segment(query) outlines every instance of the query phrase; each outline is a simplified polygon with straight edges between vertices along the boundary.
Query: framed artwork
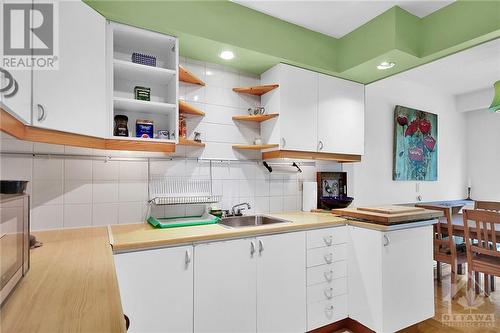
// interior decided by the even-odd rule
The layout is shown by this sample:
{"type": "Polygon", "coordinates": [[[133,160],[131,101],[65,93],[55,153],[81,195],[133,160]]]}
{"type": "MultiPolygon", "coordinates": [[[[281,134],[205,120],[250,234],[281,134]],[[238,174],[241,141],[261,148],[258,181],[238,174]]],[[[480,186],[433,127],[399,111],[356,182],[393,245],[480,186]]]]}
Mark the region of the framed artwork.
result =
{"type": "Polygon", "coordinates": [[[393,180],[400,181],[437,181],[438,141],[438,118],[436,114],[397,105],[394,112],[394,151],[393,174],[393,180]]]}

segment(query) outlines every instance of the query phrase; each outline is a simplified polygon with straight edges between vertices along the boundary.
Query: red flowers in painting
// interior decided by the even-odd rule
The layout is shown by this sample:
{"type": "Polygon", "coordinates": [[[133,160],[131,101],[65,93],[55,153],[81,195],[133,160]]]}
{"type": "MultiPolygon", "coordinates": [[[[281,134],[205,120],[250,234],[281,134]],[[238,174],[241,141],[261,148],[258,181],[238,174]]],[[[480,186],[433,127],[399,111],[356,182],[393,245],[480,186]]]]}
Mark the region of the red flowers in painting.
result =
{"type": "Polygon", "coordinates": [[[405,136],[413,136],[419,128],[419,120],[415,119],[417,120],[413,120],[408,126],[405,132],[405,136]]]}
{"type": "Polygon", "coordinates": [[[430,132],[431,128],[431,123],[426,119],[420,119],[418,124],[419,130],[420,130],[422,134],[427,134],[430,132]]]}
{"type": "Polygon", "coordinates": [[[408,149],[408,156],[411,161],[423,161],[424,157],[424,152],[422,148],[418,147],[413,147],[408,149]]]}
{"type": "Polygon", "coordinates": [[[433,151],[436,144],[436,141],[432,136],[428,135],[423,138],[423,142],[425,146],[429,151],[433,151]]]}
{"type": "Polygon", "coordinates": [[[398,124],[402,126],[407,125],[408,125],[408,120],[407,116],[403,115],[398,115],[397,120],[398,124]]]}

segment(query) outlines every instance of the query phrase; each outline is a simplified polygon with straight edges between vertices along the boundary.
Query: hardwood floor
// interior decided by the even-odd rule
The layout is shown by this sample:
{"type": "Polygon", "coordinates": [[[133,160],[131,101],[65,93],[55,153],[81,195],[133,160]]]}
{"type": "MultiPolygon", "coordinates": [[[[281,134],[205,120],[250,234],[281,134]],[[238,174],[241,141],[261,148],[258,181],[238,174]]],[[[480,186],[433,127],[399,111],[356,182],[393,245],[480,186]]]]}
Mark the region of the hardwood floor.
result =
{"type": "MultiPolygon", "coordinates": [[[[475,297],[471,308],[467,308],[466,293],[467,280],[466,275],[459,275],[457,288],[458,292],[457,298],[451,301],[450,292],[450,265],[443,265],[443,280],[439,285],[435,279],[435,317],[421,323],[400,331],[400,333],[425,333],[429,332],[436,333],[485,333],[500,332],[500,290],[500,279],[497,277],[495,281],[497,290],[486,297],[482,294],[475,297]]],[[[481,286],[484,284],[481,279],[481,286]]]]}

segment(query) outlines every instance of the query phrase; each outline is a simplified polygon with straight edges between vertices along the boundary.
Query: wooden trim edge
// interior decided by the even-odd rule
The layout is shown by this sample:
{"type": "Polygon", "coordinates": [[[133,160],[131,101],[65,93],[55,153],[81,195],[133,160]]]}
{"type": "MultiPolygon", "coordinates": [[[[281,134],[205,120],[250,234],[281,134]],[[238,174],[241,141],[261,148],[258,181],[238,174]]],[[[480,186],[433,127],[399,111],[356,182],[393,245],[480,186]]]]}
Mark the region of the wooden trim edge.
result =
{"type": "Polygon", "coordinates": [[[375,333],[375,332],[357,321],[351,318],[346,318],[322,327],[310,331],[307,333],[330,333],[338,331],[344,329],[346,329],[354,333],[375,333]]]}
{"type": "Polygon", "coordinates": [[[262,152],[262,159],[290,158],[302,159],[321,160],[331,160],[341,162],[361,162],[361,155],[342,154],[330,153],[312,152],[308,152],[285,150],[273,150],[275,151],[262,152]]]}
{"type": "Polygon", "coordinates": [[[162,142],[146,142],[129,140],[108,139],[47,129],[30,126],[25,124],[0,107],[0,131],[4,132],[20,140],[62,145],[97,149],[139,151],[158,152],[171,153],[175,152],[175,144],[162,142]]]}

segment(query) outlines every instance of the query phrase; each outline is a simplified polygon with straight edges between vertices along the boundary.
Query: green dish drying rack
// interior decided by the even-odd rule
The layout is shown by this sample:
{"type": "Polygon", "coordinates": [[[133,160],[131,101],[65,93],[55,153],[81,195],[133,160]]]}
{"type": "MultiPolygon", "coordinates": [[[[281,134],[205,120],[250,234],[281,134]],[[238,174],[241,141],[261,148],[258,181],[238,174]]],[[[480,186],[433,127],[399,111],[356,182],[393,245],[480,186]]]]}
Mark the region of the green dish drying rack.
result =
{"type": "Polygon", "coordinates": [[[150,185],[149,216],[147,220],[150,224],[156,228],[170,228],[188,226],[214,224],[221,220],[217,217],[206,213],[200,216],[191,216],[170,218],[170,217],[153,216],[153,205],[161,206],[166,205],[184,205],[218,203],[221,199],[221,195],[213,194],[212,187],[212,179],[192,179],[189,177],[176,177],[154,176],[150,180],[150,185]]]}

